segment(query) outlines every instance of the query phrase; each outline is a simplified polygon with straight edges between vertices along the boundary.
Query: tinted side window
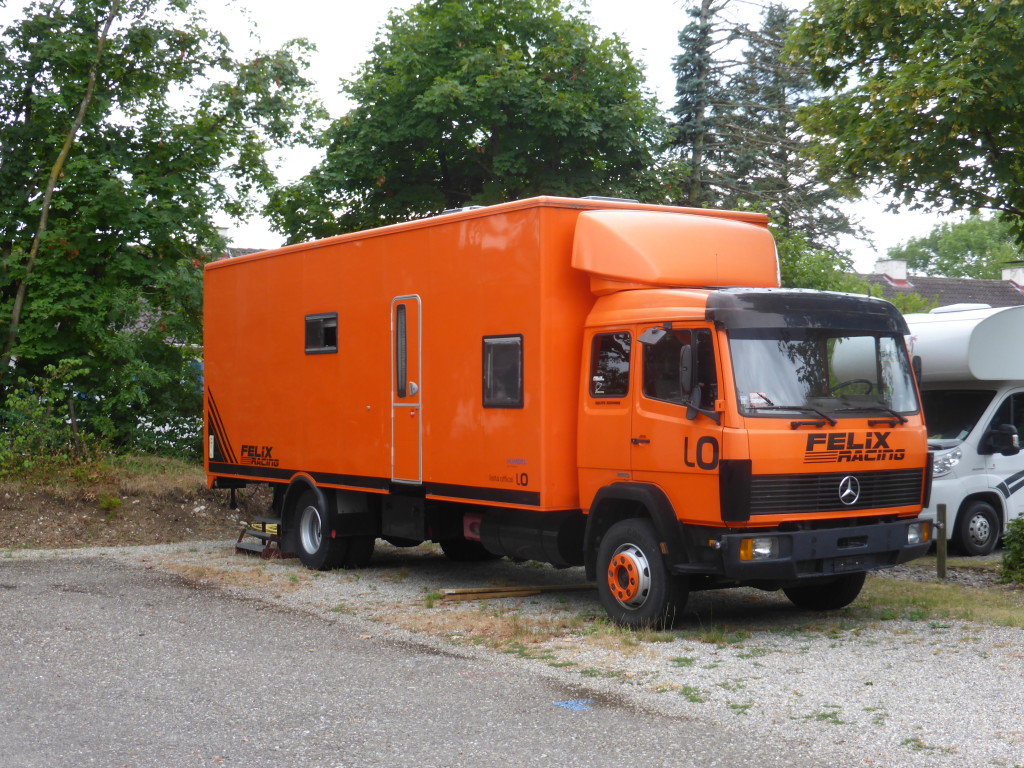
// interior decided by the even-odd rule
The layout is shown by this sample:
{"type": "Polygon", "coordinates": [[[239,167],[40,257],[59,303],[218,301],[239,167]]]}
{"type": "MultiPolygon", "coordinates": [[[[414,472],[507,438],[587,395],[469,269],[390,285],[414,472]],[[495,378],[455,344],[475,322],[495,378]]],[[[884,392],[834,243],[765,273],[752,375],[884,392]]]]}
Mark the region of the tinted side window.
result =
{"type": "Polygon", "coordinates": [[[1007,397],[999,407],[991,422],[989,429],[994,429],[1003,424],[1009,424],[1017,428],[1019,434],[1024,436],[1024,393],[1017,393],[1007,397]]]}
{"type": "Polygon", "coordinates": [[[689,398],[683,394],[680,382],[680,355],[685,346],[690,346],[697,369],[697,383],[700,388],[700,407],[711,409],[718,396],[717,376],[713,345],[710,332],[703,330],[675,329],[667,333],[656,343],[643,345],[643,393],[648,398],[681,404],[689,404],[689,398]]]}
{"type": "Polygon", "coordinates": [[[487,337],[483,338],[483,406],[490,408],[522,408],[524,403],[523,392],[523,337],[520,335],[487,337]]]}
{"type": "Polygon", "coordinates": [[[338,326],[337,313],[319,313],[305,316],[305,354],[337,353],[338,349],[338,326]]]}
{"type": "Polygon", "coordinates": [[[632,339],[630,332],[617,332],[597,335],[593,338],[590,374],[590,394],[594,397],[622,397],[629,393],[630,356],[632,339]]]}

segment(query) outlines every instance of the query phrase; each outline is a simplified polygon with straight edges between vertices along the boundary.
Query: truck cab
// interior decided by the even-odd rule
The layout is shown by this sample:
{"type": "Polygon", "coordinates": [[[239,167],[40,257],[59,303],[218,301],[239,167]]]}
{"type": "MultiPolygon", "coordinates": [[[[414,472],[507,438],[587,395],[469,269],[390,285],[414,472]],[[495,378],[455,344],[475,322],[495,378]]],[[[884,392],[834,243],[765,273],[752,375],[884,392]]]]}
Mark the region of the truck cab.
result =
{"type": "MultiPolygon", "coordinates": [[[[866,572],[918,557],[930,544],[928,527],[915,519],[928,487],[921,409],[904,340],[905,323],[891,304],[857,296],[770,288],[710,290],[627,291],[602,297],[591,314],[585,339],[579,447],[581,495],[590,500],[588,560],[609,614],[643,614],[642,587],[628,588],[631,573],[657,572],[656,558],[633,539],[654,536],[667,564],[661,582],[684,581],[687,590],[742,585],[784,590],[795,604],[818,609],[844,606],[858,594],[866,572]],[[640,530],[629,517],[638,506],[649,513],[649,531],[640,530]]],[[[650,594],[672,601],[673,586],[659,592],[657,575],[648,577],[650,594]]]]}

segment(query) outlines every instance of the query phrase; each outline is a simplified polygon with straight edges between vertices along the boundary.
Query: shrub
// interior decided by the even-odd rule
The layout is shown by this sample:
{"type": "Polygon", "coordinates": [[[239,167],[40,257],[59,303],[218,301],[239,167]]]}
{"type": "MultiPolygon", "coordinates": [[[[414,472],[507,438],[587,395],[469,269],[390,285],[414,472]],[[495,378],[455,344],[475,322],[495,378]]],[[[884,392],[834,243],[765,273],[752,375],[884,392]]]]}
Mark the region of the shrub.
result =
{"type": "Polygon", "coordinates": [[[1024,517],[1018,517],[1008,524],[1006,533],[1003,539],[1003,552],[1000,570],[1001,580],[1005,582],[1024,583],[1024,517]]]}

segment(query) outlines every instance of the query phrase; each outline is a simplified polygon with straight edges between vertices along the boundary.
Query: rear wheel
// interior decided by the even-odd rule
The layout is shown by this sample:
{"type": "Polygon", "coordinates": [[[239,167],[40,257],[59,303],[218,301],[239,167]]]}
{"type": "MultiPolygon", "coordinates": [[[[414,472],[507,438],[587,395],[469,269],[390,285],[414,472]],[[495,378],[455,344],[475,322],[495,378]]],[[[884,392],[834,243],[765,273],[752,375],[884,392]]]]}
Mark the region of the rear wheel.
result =
{"type": "Polygon", "coordinates": [[[673,626],[681,615],[688,597],[688,586],[684,578],[673,576],[669,571],[662,556],[656,531],[650,521],[643,519],[627,519],[612,526],[602,538],[598,553],[598,592],[602,604],[613,621],[621,625],[636,628],[665,628],[673,626]]]}
{"type": "Polygon", "coordinates": [[[321,503],[319,496],[308,488],[300,494],[295,504],[292,517],[295,528],[294,540],[296,551],[301,562],[309,569],[322,571],[341,567],[349,553],[350,540],[346,538],[335,538],[331,535],[334,528],[329,502],[321,503]]]}
{"type": "Polygon", "coordinates": [[[866,574],[862,572],[834,577],[827,577],[816,579],[805,585],[783,589],[784,594],[797,607],[806,610],[824,611],[840,609],[850,604],[859,594],[865,582],[866,574]]]}
{"type": "Polygon", "coordinates": [[[998,514],[992,505],[983,501],[975,501],[968,504],[958,517],[953,536],[955,546],[963,555],[974,556],[990,554],[995,548],[1000,535],[1000,523],[998,514]]]}

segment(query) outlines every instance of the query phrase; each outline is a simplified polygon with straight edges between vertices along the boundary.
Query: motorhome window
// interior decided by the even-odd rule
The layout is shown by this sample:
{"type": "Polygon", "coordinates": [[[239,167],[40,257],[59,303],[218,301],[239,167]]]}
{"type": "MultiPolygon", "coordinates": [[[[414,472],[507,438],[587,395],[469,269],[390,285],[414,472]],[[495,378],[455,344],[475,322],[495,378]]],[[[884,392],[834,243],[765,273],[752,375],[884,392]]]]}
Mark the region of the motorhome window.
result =
{"type": "Polygon", "coordinates": [[[487,408],[522,408],[524,403],[523,366],[523,337],[518,335],[485,337],[483,341],[483,405],[487,408]]]}
{"type": "Polygon", "coordinates": [[[685,405],[690,403],[690,398],[683,394],[680,378],[680,356],[684,347],[689,345],[694,350],[701,398],[700,407],[711,409],[718,395],[716,363],[710,331],[674,329],[663,335],[656,343],[643,344],[643,393],[647,398],[685,405]]]}
{"type": "Polygon", "coordinates": [[[730,331],[729,337],[740,411],[747,416],[785,417],[787,410],[797,415],[816,410],[836,418],[862,418],[866,412],[893,411],[903,414],[917,412],[918,406],[909,362],[902,337],[880,334],[862,334],[828,328],[761,328],[730,331]]]}
{"type": "Polygon", "coordinates": [[[981,390],[945,389],[943,390],[923,390],[921,395],[924,414],[929,440],[964,440],[973,430],[996,394],[994,390],[981,390]]]}
{"type": "Polygon", "coordinates": [[[597,398],[620,397],[628,395],[630,368],[631,336],[630,332],[615,332],[595,335],[592,345],[592,355],[590,371],[590,395],[597,398]]]}
{"type": "Polygon", "coordinates": [[[338,349],[338,326],[337,313],[322,313],[305,316],[305,354],[314,354],[337,353],[338,349]]]}

